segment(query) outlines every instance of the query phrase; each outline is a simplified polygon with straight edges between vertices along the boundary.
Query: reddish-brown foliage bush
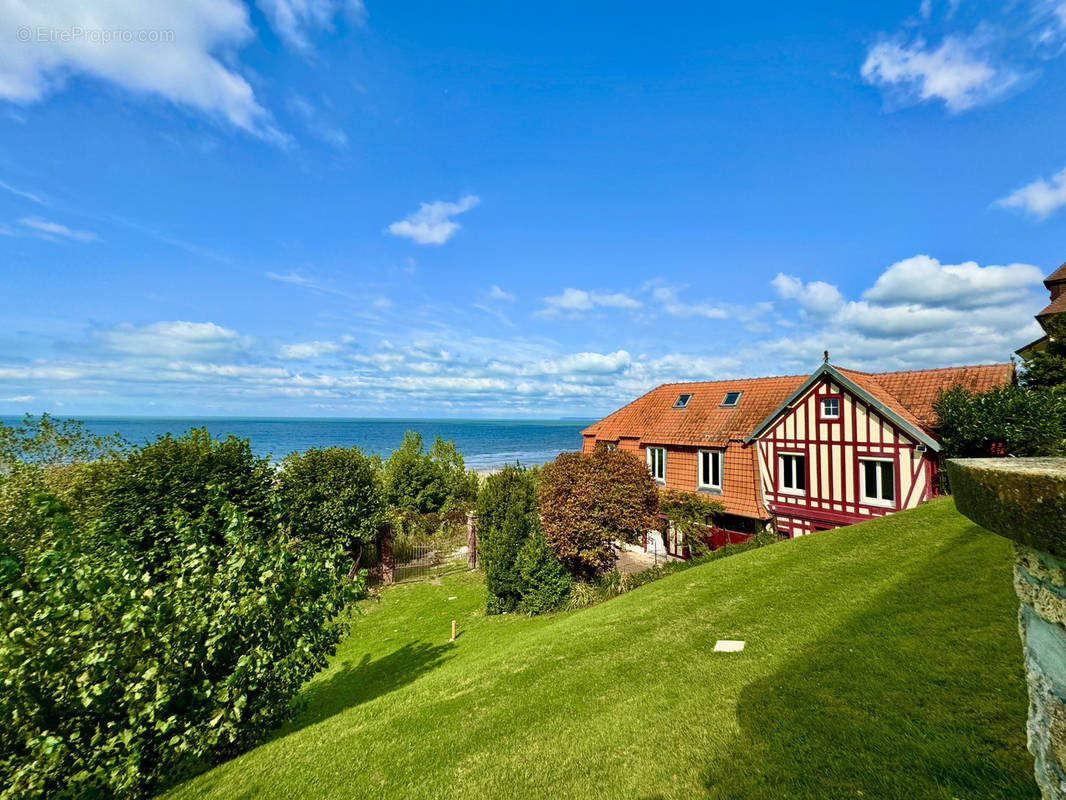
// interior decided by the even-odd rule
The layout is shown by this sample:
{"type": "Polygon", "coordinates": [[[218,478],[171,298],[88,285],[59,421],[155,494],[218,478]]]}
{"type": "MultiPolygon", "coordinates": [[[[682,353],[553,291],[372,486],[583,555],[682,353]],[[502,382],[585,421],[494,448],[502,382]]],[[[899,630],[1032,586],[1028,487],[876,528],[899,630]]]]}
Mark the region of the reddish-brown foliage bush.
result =
{"type": "Polygon", "coordinates": [[[542,469],[537,495],[544,532],[557,557],[577,576],[592,576],[610,569],[615,561],[614,541],[636,542],[643,533],[655,525],[659,499],[658,490],[643,461],[630,452],[598,450],[592,453],[564,453],[542,469]]]}

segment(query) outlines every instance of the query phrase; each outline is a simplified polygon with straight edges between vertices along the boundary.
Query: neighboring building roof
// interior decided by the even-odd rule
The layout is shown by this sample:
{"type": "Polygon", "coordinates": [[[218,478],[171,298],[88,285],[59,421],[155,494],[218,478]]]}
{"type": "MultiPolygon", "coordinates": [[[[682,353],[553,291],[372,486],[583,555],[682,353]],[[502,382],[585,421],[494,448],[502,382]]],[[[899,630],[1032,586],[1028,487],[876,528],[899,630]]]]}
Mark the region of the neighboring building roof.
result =
{"type": "Polygon", "coordinates": [[[957,385],[973,393],[981,393],[995,387],[1013,383],[1015,372],[1014,363],[1008,362],[999,364],[964,366],[866,374],[894,398],[925,428],[932,428],[936,422],[936,415],[933,406],[940,391],[949,389],[957,385]]]}
{"type": "Polygon", "coordinates": [[[1049,336],[1045,335],[1032,342],[1027,344],[1015,351],[1018,356],[1027,361],[1031,359],[1036,353],[1046,350],[1049,340],[1049,336]]]}
{"type": "Polygon", "coordinates": [[[823,365],[810,376],[767,377],[721,381],[665,384],[654,389],[584,430],[583,435],[609,441],[632,437],[650,444],[726,447],[732,439],[749,440],[792,400],[794,395],[828,370],[902,426],[913,430],[918,438],[937,447],[926,431],[935,423],[934,403],[940,390],[959,385],[972,392],[979,392],[1014,381],[1014,364],[1005,363],[880,373],[869,373],[823,365]],[[722,407],[726,392],[741,391],[741,396],[735,407],[722,407]],[[674,408],[680,394],[693,395],[684,408],[674,408]]]}
{"type": "Polygon", "coordinates": [[[1061,265],[1044,280],[1044,283],[1049,289],[1051,284],[1066,282],[1066,263],[1061,265]]]}
{"type": "Polygon", "coordinates": [[[661,385],[585,429],[582,434],[602,440],[615,440],[621,437],[636,437],[647,443],[726,447],[731,439],[742,438],[791,392],[805,381],[806,375],[705,382],[676,383],[661,385]],[[721,406],[726,393],[732,391],[743,392],[734,407],[721,406]],[[673,408],[679,394],[692,394],[685,408],[673,408]]]}
{"type": "Polygon", "coordinates": [[[1041,311],[1037,314],[1037,318],[1062,313],[1066,313],[1066,292],[1064,292],[1053,300],[1041,311]]]}

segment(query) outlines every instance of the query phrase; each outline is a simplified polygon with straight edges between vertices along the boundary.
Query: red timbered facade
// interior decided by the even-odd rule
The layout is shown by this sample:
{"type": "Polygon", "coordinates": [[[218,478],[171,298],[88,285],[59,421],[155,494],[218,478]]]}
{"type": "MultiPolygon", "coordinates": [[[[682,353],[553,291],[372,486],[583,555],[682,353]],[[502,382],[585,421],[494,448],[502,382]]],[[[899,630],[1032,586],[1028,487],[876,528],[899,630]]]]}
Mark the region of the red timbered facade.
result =
{"type": "Polygon", "coordinates": [[[781,533],[794,536],[848,524],[901,509],[913,507],[934,494],[938,444],[923,428],[919,420],[878,385],[874,377],[824,366],[787,399],[777,411],[746,438],[757,449],[764,500],[781,533]]]}
{"type": "Polygon", "coordinates": [[[958,384],[975,393],[1015,380],[1012,363],[885,373],[861,373],[824,363],[812,375],[671,384],[658,387],[583,431],[585,452],[604,445],[641,453],[658,483],[665,488],[708,493],[723,503],[726,513],[721,527],[746,533],[772,526],[790,537],[844,525],[920,504],[935,493],[938,444],[933,434],[933,404],[939,391],[958,384]]]}

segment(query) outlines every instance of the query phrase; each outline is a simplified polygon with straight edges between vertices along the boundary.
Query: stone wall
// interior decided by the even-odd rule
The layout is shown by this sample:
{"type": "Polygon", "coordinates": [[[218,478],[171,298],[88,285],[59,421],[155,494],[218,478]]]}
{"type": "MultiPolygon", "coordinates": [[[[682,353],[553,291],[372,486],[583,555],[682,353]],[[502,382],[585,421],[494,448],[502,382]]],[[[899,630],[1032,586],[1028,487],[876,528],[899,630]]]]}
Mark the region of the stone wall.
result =
{"type": "Polygon", "coordinates": [[[1021,602],[1019,621],[1029,688],[1030,706],[1028,729],[1028,748],[1035,758],[1036,777],[1047,799],[1066,800],[1066,674],[1066,562],[1021,544],[1015,544],[1017,558],[1014,573],[1014,584],[1021,602]]]}
{"type": "Polygon", "coordinates": [[[1021,458],[1013,459],[969,459],[949,460],[947,465],[957,509],[978,524],[1015,542],[1014,586],[1020,601],[1019,623],[1030,702],[1027,731],[1028,748],[1035,758],[1035,776],[1045,800],[1066,800],[1066,459],[1044,458],[1021,458]]]}

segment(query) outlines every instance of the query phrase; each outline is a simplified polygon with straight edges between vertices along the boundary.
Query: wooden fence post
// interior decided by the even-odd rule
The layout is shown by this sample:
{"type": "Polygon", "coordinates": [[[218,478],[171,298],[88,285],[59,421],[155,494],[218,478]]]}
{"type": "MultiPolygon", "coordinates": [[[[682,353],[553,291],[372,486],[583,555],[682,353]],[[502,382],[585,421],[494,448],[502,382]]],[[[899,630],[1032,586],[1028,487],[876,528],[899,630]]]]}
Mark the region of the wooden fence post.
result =
{"type": "Polygon", "coordinates": [[[476,569],[478,557],[477,550],[477,518],[475,512],[468,512],[467,517],[467,534],[468,562],[470,569],[476,569]]]}
{"type": "Polygon", "coordinates": [[[379,532],[378,543],[379,558],[382,584],[390,584],[394,582],[395,573],[394,570],[394,562],[393,545],[391,531],[386,527],[379,532]]]}

